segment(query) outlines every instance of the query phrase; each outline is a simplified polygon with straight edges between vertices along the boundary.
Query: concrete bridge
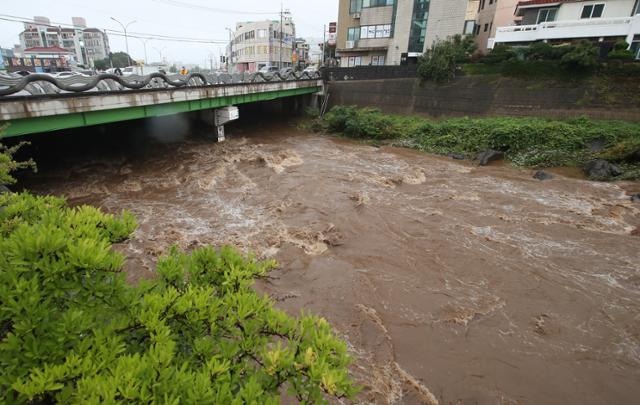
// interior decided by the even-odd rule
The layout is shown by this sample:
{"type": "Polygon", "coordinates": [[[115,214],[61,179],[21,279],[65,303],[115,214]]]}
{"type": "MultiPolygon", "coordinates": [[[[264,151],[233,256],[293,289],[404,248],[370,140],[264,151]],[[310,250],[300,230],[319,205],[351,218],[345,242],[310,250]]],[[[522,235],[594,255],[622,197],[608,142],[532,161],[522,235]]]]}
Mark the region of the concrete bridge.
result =
{"type": "Polygon", "coordinates": [[[147,76],[135,76],[124,78],[112,75],[102,75],[91,78],[74,78],[62,80],[43,75],[31,75],[24,78],[0,78],[0,124],[8,124],[4,131],[4,138],[58,130],[197,111],[210,110],[242,104],[273,100],[318,93],[323,90],[323,82],[317,74],[290,74],[285,75],[279,73],[267,75],[260,74],[244,75],[210,75],[194,74],[187,76],[167,76],[157,73],[147,76]]]}

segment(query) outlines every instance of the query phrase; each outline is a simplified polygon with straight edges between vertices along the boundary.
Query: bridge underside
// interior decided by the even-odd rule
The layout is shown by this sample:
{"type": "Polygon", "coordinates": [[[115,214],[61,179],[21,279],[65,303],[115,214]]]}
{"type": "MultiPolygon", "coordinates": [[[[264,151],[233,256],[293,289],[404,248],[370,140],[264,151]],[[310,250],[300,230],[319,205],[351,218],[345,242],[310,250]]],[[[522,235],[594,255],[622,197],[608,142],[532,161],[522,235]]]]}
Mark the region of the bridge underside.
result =
{"type": "Polygon", "coordinates": [[[109,94],[78,95],[70,94],[40,97],[26,97],[5,102],[0,102],[0,119],[8,125],[1,137],[10,137],[131,120],[154,117],[218,108],[227,106],[266,101],[295,96],[317,93],[322,89],[322,81],[311,80],[298,82],[259,84],[245,84],[211,88],[192,88],[109,94]]]}

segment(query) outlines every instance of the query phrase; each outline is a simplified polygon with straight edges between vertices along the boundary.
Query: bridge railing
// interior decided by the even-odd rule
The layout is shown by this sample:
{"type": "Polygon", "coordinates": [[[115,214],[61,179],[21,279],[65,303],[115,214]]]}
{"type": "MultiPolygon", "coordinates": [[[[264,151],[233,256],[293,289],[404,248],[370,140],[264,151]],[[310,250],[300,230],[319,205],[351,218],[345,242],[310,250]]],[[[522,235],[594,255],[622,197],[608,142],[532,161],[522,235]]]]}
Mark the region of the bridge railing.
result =
{"type": "Polygon", "coordinates": [[[286,71],[265,73],[213,74],[194,73],[187,75],[154,73],[144,76],[135,75],[121,76],[110,74],[102,74],[95,76],[85,76],[79,75],[62,78],[57,78],[48,74],[32,74],[22,77],[16,77],[0,75],[0,97],[53,95],[67,93],[102,92],[112,92],[147,89],[167,89],[189,87],[217,86],[232,84],[279,82],[288,81],[311,80],[321,79],[320,73],[300,72],[286,71]]]}

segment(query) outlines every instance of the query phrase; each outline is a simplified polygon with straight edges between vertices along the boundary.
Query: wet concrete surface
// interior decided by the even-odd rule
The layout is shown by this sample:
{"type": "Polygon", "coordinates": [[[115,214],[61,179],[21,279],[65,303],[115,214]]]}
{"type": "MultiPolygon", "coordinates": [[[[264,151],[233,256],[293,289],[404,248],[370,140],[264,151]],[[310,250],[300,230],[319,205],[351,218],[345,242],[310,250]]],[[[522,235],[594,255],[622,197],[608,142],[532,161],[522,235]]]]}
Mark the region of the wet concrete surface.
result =
{"type": "Polygon", "coordinates": [[[286,125],[236,128],[222,145],[198,136],[166,144],[126,146],[104,154],[65,156],[21,183],[33,191],[66,196],[71,204],[91,203],[113,213],[125,208],[134,212],[141,224],[131,241],[119,247],[128,257],[127,271],[130,281],[153,276],[155,260],[174,243],[186,249],[208,244],[230,244],[263,257],[275,257],[282,266],[256,288],[272,296],[282,308],[296,315],[301,309],[325,316],[346,340],[355,359],[353,373],[364,388],[358,402],[383,403],[500,404],[632,404],[640,399],[640,238],[632,234],[640,225],[640,204],[631,202],[625,190],[638,185],[599,183],[561,176],[542,182],[532,178],[533,171],[516,169],[507,165],[479,167],[471,163],[389,147],[377,148],[326,136],[307,134],[286,125]]]}

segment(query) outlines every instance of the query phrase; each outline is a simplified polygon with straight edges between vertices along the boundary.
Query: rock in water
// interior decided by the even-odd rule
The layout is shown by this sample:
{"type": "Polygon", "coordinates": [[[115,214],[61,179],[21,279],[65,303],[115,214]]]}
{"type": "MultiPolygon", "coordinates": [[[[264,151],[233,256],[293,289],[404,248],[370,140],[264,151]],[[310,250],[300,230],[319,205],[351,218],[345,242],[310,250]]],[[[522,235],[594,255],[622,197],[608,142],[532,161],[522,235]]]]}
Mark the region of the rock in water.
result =
{"type": "Polygon", "coordinates": [[[488,150],[484,152],[483,152],[478,155],[478,158],[480,166],[485,166],[494,161],[500,160],[504,158],[504,153],[499,151],[492,150],[488,150]]]}
{"type": "Polygon", "coordinates": [[[533,178],[541,181],[553,179],[554,177],[553,175],[541,170],[539,170],[534,174],[533,178]]]}
{"type": "Polygon", "coordinates": [[[598,159],[589,162],[585,167],[584,171],[587,176],[591,178],[606,178],[615,177],[619,176],[623,174],[622,170],[617,166],[608,162],[608,161],[602,159],[598,159]]]}
{"type": "Polygon", "coordinates": [[[640,202],[640,193],[636,194],[632,196],[631,197],[631,201],[634,202],[640,202]]]}
{"type": "Polygon", "coordinates": [[[466,156],[464,154],[456,153],[452,153],[448,156],[451,157],[453,159],[458,160],[462,160],[466,159],[466,156]]]}

